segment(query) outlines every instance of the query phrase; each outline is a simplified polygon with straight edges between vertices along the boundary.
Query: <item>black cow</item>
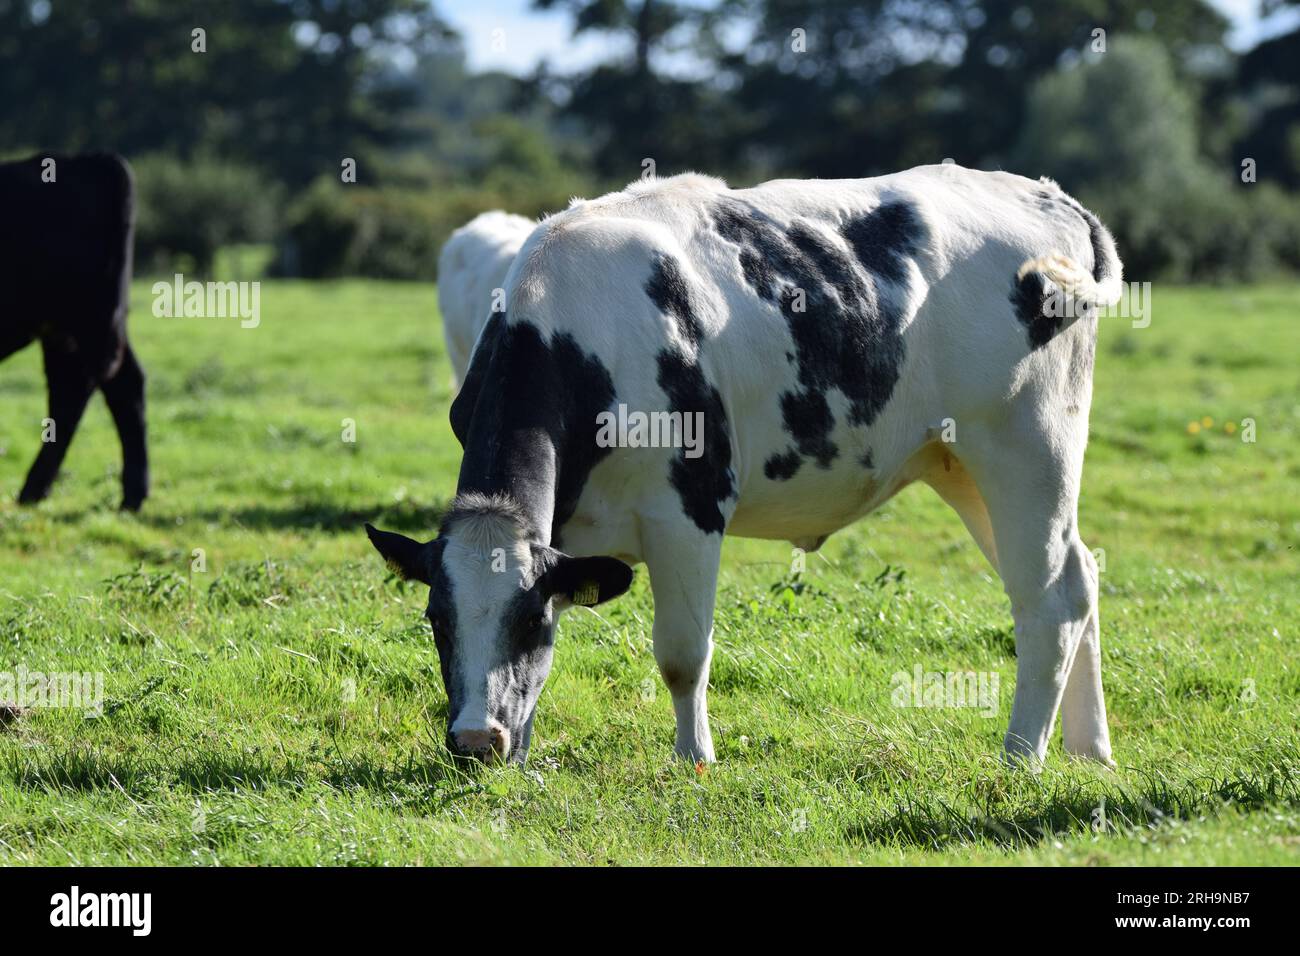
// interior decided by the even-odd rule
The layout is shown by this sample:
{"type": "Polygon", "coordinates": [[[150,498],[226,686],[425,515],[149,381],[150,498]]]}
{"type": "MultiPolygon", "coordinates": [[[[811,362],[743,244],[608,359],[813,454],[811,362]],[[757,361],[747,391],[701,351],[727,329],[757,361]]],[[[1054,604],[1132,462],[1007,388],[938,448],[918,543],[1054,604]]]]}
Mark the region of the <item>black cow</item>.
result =
{"type": "Polygon", "coordinates": [[[0,272],[8,307],[0,318],[0,360],[36,340],[40,340],[47,380],[49,417],[54,423],[52,438],[44,443],[19,494],[19,503],[36,503],[48,494],[89,399],[97,388],[103,390],[123,447],[123,509],[138,510],[149,489],[144,410],[144,374],[128,341],[126,327],[134,236],[134,189],[132,172],[123,158],[108,153],[74,156],[39,156],[20,162],[0,164],[0,206],[5,222],[0,234],[0,272]]]}

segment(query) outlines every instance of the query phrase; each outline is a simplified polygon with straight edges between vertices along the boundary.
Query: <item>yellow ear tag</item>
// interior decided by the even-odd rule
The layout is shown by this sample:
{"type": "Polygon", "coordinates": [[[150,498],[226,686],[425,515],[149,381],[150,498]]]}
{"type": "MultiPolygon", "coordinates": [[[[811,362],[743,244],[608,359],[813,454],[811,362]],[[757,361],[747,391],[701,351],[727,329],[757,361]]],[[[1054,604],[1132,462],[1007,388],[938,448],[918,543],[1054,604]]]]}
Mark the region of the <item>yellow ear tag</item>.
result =
{"type": "Polygon", "coordinates": [[[586,582],[574,591],[572,600],[576,604],[586,606],[593,606],[598,603],[599,593],[599,585],[595,582],[586,582]]]}

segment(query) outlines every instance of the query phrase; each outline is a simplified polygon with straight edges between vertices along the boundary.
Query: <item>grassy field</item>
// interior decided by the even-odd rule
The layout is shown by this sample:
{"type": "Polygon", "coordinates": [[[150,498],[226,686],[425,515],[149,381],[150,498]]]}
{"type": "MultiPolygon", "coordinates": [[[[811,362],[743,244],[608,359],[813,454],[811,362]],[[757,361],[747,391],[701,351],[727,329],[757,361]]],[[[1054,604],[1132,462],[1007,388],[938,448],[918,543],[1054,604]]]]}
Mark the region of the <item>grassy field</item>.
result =
{"type": "Polygon", "coordinates": [[[449,763],[441,744],[445,705],[422,590],[391,579],[361,531],[362,522],[428,535],[453,491],[459,451],[446,421],[450,392],[432,288],[401,283],[266,284],[259,328],[241,330],[237,319],[155,319],[147,283],[136,283],[132,335],[148,372],[154,492],[140,516],[119,514],[118,445],[101,398],[94,399],[50,501],[30,510],[11,503],[38,445],[45,387],[34,348],[0,365],[0,671],[103,672],[104,714],[41,707],[0,729],[0,864],[438,864],[445,863],[1292,864],[1300,861],[1300,611],[1297,542],[1300,537],[1300,286],[1156,290],[1150,328],[1103,320],[1080,526],[1090,547],[1103,549],[1102,638],[1117,772],[1065,761],[1057,741],[1040,776],[1005,769],[998,760],[1016,669],[1011,618],[1001,587],[952,512],[920,487],[830,541],[793,580],[788,544],[730,541],[719,594],[711,701],[719,764],[701,772],[672,760],[673,715],[650,654],[652,603],[643,572],[626,599],[565,617],[527,768],[463,770],[449,763]],[[915,669],[999,676],[996,708],[898,708],[891,701],[891,675],[915,669]],[[343,441],[344,419],[355,421],[356,442],[343,441]]]}

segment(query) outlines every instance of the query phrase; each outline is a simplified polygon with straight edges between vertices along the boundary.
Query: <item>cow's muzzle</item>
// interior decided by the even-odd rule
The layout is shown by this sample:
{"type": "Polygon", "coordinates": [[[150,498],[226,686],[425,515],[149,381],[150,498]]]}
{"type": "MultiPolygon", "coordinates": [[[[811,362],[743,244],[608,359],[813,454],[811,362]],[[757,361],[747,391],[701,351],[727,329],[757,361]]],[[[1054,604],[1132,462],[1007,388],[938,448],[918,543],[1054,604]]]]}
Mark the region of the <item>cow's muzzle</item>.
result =
{"type": "Polygon", "coordinates": [[[477,758],[486,763],[495,763],[504,761],[510,753],[510,731],[497,721],[489,721],[486,726],[454,729],[449,735],[453,751],[460,756],[477,758]]]}

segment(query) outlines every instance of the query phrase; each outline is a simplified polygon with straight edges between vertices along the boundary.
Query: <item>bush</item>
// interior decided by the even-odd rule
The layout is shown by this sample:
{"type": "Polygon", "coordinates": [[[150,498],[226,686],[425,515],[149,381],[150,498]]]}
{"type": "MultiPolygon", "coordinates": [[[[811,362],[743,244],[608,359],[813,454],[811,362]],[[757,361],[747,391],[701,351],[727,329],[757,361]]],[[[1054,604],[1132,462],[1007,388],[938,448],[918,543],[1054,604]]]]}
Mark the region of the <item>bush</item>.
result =
{"type": "Polygon", "coordinates": [[[148,155],[132,161],[136,179],[137,201],[136,257],[138,272],[161,272],[177,267],[210,276],[218,247],[232,243],[251,243],[269,240],[273,236],[281,193],[279,187],[252,167],[205,157],[187,161],[169,155],[148,155]]]}
{"type": "Polygon", "coordinates": [[[533,217],[565,208],[578,180],[560,176],[549,182],[488,177],[477,185],[458,188],[374,188],[342,183],[332,175],[319,178],[287,211],[285,229],[274,266],[275,274],[317,278],[353,276],[423,280],[435,280],[437,253],[451,232],[479,213],[493,208],[533,217]]]}
{"type": "Polygon", "coordinates": [[[1159,189],[1140,195],[1120,189],[1081,190],[1078,197],[1094,209],[1114,232],[1127,277],[1132,280],[1167,279],[1177,281],[1252,281],[1297,265],[1296,240],[1300,233],[1300,200],[1269,185],[1242,184],[1229,174],[1206,175],[1180,188],[1159,189]]]}
{"type": "Polygon", "coordinates": [[[436,204],[423,192],[401,189],[378,190],[343,183],[329,176],[320,178],[289,208],[285,231],[273,269],[277,274],[319,278],[362,275],[380,278],[433,279],[438,244],[436,204]]]}
{"type": "Polygon", "coordinates": [[[273,269],[277,274],[317,278],[359,276],[421,280],[435,279],[437,254],[451,232],[481,212],[497,208],[533,218],[565,208],[573,194],[596,195],[599,191],[576,170],[577,159],[553,143],[542,128],[513,116],[494,116],[476,121],[465,133],[466,156],[450,165],[420,150],[368,155],[361,159],[357,183],[343,183],[337,174],[322,175],[290,205],[273,269]]]}
{"type": "Polygon", "coordinates": [[[1111,41],[1109,50],[1096,60],[1045,75],[1034,84],[1028,96],[1026,116],[1013,156],[1017,167],[1028,175],[1047,174],[1073,190],[1110,185],[1139,196],[1170,188],[1181,191],[1204,174],[1204,165],[1197,151],[1194,103],[1176,78],[1167,50],[1154,40],[1120,36],[1111,41]]]}

